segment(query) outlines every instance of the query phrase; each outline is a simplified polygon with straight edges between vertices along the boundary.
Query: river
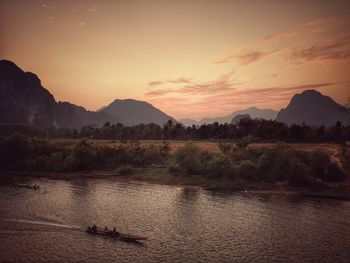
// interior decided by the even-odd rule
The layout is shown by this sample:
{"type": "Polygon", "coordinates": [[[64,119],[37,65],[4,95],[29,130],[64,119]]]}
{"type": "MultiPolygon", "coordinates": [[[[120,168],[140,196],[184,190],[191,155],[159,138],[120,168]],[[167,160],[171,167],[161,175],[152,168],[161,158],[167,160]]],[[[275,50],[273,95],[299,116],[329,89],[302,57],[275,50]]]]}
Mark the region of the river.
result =
{"type": "Polygon", "coordinates": [[[74,180],[27,179],[29,184],[34,183],[40,184],[40,190],[35,190],[14,186],[15,181],[1,180],[0,189],[0,261],[71,262],[260,262],[350,262],[350,201],[306,199],[301,197],[243,193],[229,194],[217,193],[193,188],[111,180],[84,179],[74,180]],[[84,232],[86,226],[94,223],[99,226],[116,226],[119,231],[149,237],[142,245],[122,242],[99,236],[90,235],[84,232]]]}

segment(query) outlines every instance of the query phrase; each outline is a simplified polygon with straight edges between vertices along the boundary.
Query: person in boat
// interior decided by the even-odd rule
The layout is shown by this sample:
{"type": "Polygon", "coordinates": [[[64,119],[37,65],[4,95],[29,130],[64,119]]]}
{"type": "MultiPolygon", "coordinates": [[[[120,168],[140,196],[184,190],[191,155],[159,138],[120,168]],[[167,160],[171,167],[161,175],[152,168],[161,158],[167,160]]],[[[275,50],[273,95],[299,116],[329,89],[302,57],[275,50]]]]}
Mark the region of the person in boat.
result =
{"type": "Polygon", "coordinates": [[[113,230],[113,236],[118,237],[119,236],[119,232],[115,230],[117,229],[114,227],[113,230]]]}
{"type": "Polygon", "coordinates": [[[95,234],[97,232],[97,228],[95,224],[92,226],[92,230],[95,234]]]}
{"type": "Polygon", "coordinates": [[[106,235],[107,233],[108,235],[109,231],[107,227],[106,225],[103,231],[106,235]]]}

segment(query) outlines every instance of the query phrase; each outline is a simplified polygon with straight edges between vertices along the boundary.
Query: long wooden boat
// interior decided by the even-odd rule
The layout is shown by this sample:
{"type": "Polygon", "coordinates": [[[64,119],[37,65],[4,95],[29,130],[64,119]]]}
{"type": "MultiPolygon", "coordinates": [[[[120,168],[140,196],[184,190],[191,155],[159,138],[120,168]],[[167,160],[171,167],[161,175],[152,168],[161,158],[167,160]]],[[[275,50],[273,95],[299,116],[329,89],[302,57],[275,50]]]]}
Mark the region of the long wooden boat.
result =
{"type": "Polygon", "coordinates": [[[37,190],[40,189],[40,185],[34,184],[23,184],[17,183],[19,184],[15,184],[15,186],[24,188],[37,190]]]}
{"type": "Polygon", "coordinates": [[[87,228],[89,229],[86,229],[86,232],[90,234],[95,235],[103,236],[111,238],[115,240],[118,240],[128,242],[136,242],[136,243],[147,239],[148,238],[144,237],[133,235],[122,233],[120,233],[116,236],[98,229],[95,231],[94,232],[91,228],[87,228]]]}

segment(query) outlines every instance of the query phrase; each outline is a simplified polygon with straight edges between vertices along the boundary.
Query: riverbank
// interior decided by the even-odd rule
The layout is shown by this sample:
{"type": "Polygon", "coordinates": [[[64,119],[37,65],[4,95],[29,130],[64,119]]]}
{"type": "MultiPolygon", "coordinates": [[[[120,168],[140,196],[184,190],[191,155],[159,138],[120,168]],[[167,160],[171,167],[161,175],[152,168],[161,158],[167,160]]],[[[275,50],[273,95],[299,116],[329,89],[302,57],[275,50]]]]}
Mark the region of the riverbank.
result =
{"type": "Polygon", "coordinates": [[[77,179],[90,180],[101,179],[106,180],[128,182],[139,182],[172,186],[193,187],[215,192],[230,193],[246,193],[262,195],[280,195],[297,196],[311,198],[321,198],[343,200],[350,200],[350,190],[348,181],[346,183],[329,185],[323,190],[313,191],[304,187],[297,188],[289,186],[287,182],[272,183],[262,182],[248,182],[237,179],[231,180],[226,178],[212,179],[197,175],[173,174],[169,173],[167,169],[163,167],[157,168],[142,168],[134,169],[132,174],[123,175],[109,171],[71,172],[49,172],[7,172],[1,173],[1,178],[13,178],[17,181],[21,182],[25,181],[25,178],[32,179],[47,179],[72,181],[77,179]]]}

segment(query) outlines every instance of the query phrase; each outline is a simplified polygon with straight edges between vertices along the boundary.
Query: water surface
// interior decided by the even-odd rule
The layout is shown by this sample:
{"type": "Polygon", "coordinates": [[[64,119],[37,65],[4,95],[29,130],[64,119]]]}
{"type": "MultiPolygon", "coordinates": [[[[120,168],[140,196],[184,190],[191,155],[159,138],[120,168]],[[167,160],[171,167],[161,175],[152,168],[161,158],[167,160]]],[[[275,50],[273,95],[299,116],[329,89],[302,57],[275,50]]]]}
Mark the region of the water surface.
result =
{"type": "Polygon", "coordinates": [[[38,183],[41,187],[38,191],[14,186],[12,180],[0,183],[0,260],[11,261],[25,261],[46,262],[55,261],[74,262],[78,261],[125,262],[350,262],[350,202],[333,200],[304,199],[300,197],[244,194],[220,194],[193,188],[90,179],[66,181],[44,179],[36,180],[29,179],[27,183],[38,183]],[[102,226],[116,226],[120,231],[148,237],[143,246],[111,240],[107,238],[86,234],[83,228],[92,223],[102,226]]]}

